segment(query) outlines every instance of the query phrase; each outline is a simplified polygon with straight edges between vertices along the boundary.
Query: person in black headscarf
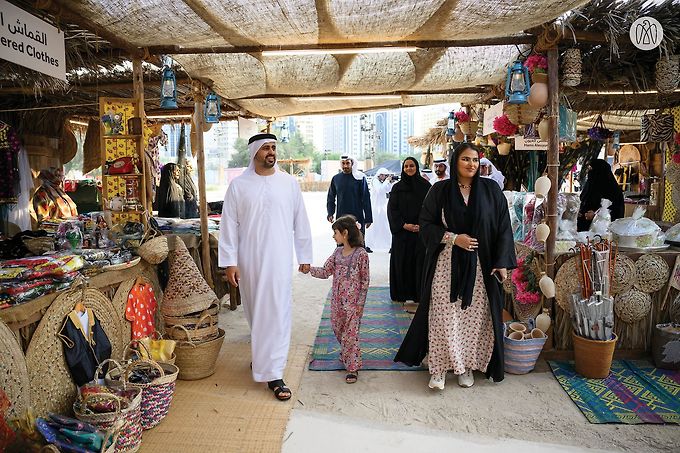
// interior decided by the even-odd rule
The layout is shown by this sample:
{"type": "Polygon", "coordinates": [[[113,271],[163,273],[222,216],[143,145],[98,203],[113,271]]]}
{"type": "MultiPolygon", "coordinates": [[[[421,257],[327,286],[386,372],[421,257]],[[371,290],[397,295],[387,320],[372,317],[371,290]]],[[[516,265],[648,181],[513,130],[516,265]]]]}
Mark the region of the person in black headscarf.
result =
{"type": "Polygon", "coordinates": [[[175,163],[169,163],[163,166],[161,173],[161,178],[157,195],[158,217],[182,218],[184,214],[184,200],[183,191],[179,183],[180,169],[175,163]]]}
{"type": "Polygon", "coordinates": [[[418,161],[410,157],[403,161],[400,181],[392,187],[387,207],[387,214],[392,237],[390,263],[390,294],[392,300],[405,302],[411,300],[417,303],[420,299],[420,285],[425,252],[423,244],[419,236],[419,228],[418,221],[423,200],[431,187],[430,183],[420,176],[418,161]]]}
{"type": "Polygon", "coordinates": [[[480,178],[479,165],[480,153],[472,144],[464,143],[457,146],[452,160],[451,179],[436,183],[426,196],[420,215],[420,233],[426,248],[421,302],[402,344],[394,360],[412,366],[418,366],[429,352],[430,388],[444,389],[446,371],[452,370],[458,376],[459,386],[470,387],[474,382],[472,370],[480,370],[497,382],[504,378],[502,315],[504,297],[500,282],[506,278],[508,270],[517,266],[507,201],[496,182],[487,178],[480,178]]]}
{"type": "Polygon", "coordinates": [[[192,177],[192,163],[190,159],[185,159],[184,165],[182,165],[180,170],[181,174],[180,180],[180,184],[183,190],[183,194],[185,203],[185,212],[183,218],[190,219],[199,217],[198,200],[198,192],[194,181],[192,177]]]}
{"type": "Polygon", "coordinates": [[[608,199],[613,203],[610,207],[611,221],[624,217],[625,207],[623,193],[617,182],[615,177],[612,172],[609,163],[601,159],[595,159],[590,163],[586,181],[580,196],[581,203],[577,223],[577,227],[578,231],[588,231],[596,211],[600,208],[602,198],[608,199]]]}

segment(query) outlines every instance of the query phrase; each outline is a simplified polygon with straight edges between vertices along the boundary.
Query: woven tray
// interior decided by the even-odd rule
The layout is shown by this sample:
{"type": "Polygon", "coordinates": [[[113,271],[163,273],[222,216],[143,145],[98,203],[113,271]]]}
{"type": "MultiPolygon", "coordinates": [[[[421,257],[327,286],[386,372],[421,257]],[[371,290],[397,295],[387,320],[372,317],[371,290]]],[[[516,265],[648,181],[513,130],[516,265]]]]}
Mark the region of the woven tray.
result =
{"type": "Polygon", "coordinates": [[[624,293],[632,288],[635,282],[635,278],[636,272],[635,263],[632,259],[625,255],[617,254],[612,280],[611,290],[612,294],[624,293]]]}
{"type": "Polygon", "coordinates": [[[123,346],[121,342],[121,316],[107,297],[97,289],[84,289],[84,296],[81,289],[74,289],[63,293],[55,299],[43,317],[34,334],[27,350],[26,359],[31,389],[31,399],[36,416],[42,416],[50,412],[66,414],[71,412],[73,403],[77,396],[77,388],[72,379],[65,360],[62,344],[57,335],[63,324],[65,318],[73,309],[76,302],[82,301],[86,307],[93,310],[112,346],[112,357],[121,357],[123,346]]]}
{"type": "Polygon", "coordinates": [[[574,256],[562,264],[556,275],[555,281],[556,291],[556,300],[558,304],[565,312],[570,313],[571,311],[571,296],[576,293],[580,294],[581,286],[579,278],[578,267],[580,263],[578,256],[574,256]]]}
{"type": "Polygon", "coordinates": [[[0,321],[0,389],[4,390],[12,405],[9,409],[8,414],[9,419],[21,416],[30,407],[30,388],[29,377],[25,357],[21,348],[14,334],[4,322],[0,321]]]}
{"type": "Polygon", "coordinates": [[[670,273],[670,269],[667,263],[661,256],[654,254],[647,254],[639,257],[635,264],[636,271],[635,288],[646,293],[652,293],[658,291],[663,288],[668,281],[670,273]]]}

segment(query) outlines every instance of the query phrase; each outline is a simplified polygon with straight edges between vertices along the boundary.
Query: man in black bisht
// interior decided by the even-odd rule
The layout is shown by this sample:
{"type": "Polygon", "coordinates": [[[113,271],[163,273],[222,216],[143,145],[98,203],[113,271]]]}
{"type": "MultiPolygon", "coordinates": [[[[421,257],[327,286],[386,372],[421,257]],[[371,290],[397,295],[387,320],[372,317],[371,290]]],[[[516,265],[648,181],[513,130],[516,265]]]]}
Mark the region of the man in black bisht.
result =
{"type": "MultiPolygon", "coordinates": [[[[370,199],[370,194],[365,176],[362,172],[358,170],[355,159],[345,155],[341,157],[341,164],[342,172],[337,174],[332,178],[327,197],[327,219],[331,224],[334,220],[334,216],[339,217],[348,214],[353,215],[361,225],[361,232],[365,236],[365,229],[371,226],[372,220],[372,213],[370,199]]],[[[370,248],[366,250],[370,253],[370,248]]]]}

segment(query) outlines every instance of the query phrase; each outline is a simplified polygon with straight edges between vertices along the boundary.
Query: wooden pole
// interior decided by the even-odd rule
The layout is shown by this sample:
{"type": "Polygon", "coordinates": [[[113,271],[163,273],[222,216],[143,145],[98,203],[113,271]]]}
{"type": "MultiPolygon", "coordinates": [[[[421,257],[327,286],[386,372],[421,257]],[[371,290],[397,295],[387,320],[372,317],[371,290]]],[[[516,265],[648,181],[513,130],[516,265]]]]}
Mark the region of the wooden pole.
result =
{"type": "Polygon", "coordinates": [[[557,208],[557,202],[559,189],[558,184],[559,156],[559,127],[558,123],[559,113],[559,87],[558,64],[558,48],[553,48],[548,51],[548,79],[549,101],[549,143],[547,155],[547,172],[551,182],[551,188],[548,194],[547,201],[547,219],[550,230],[550,234],[546,242],[546,272],[549,277],[554,278],[555,270],[555,261],[554,254],[556,235],[558,229],[557,208]]]}
{"type": "Polygon", "coordinates": [[[140,201],[144,210],[148,212],[148,207],[152,205],[152,199],[151,190],[150,186],[147,194],[147,180],[150,170],[147,166],[145,151],[144,128],[146,122],[144,106],[144,92],[142,60],[138,57],[134,57],[132,62],[133,64],[133,96],[135,100],[135,108],[136,116],[141,118],[142,129],[141,134],[137,139],[137,144],[138,158],[141,159],[143,167],[143,177],[138,188],[139,192],[140,201]]]}
{"type": "Polygon", "coordinates": [[[201,224],[201,241],[202,263],[204,278],[211,288],[214,288],[214,283],[212,277],[210,250],[210,235],[208,229],[208,208],[206,194],[205,162],[203,133],[204,127],[204,118],[203,114],[204,106],[204,101],[203,88],[201,83],[197,81],[193,84],[194,102],[194,123],[193,125],[196,129],[196,153],[198,170],[199,188],[199,208],[201,224]]]}

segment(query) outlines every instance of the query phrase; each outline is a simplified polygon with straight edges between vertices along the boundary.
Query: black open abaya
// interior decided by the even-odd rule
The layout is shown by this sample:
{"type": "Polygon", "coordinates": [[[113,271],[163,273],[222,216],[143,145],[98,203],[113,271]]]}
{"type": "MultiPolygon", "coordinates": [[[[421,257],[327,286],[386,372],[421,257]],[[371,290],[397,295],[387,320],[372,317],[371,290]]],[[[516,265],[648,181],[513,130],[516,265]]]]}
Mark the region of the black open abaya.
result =
{"type": "Polygon", "coordinates": [[[403,228],[405,224],[418,224],[421,207],[427,193],[431,186],[420,174],[418,162],[412,158],[406,158],[416,164],[416,172],[413,176],[409,176],[402,170],[400,181],[394,185],[391,191],[387,207],[388,219],[392,235],[390,265],[390,291],[391,299],[397,301],[412,300],[416,302],[420,302],[422,273],[425,251],[424,245],[418,233],[408,231],[403,228]]]}
{"type": "Polygon", "coordinates": [[[178,182],[176,175],[177,164],[169,163],[163,166],[161,173],[161,177],[158,191],[156,195],[157,199],[158,213],[158,217],[181,218],[184,216],[184,198],[182,189],[178,182]]]}

